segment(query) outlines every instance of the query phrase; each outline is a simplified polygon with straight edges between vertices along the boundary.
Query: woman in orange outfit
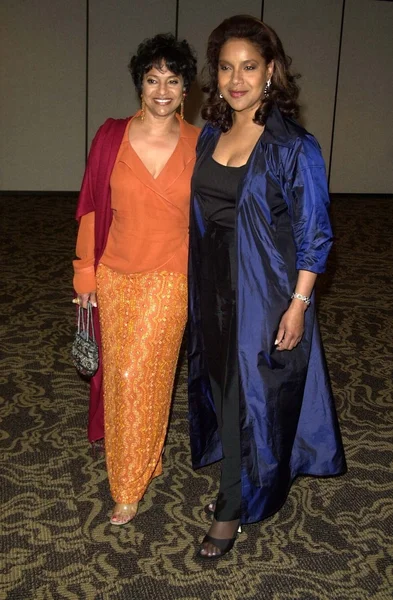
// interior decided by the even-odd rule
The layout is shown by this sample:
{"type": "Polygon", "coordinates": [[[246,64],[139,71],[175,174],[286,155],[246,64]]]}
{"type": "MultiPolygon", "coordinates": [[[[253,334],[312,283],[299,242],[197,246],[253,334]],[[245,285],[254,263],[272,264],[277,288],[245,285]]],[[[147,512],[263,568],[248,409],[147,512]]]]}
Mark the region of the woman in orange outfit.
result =
{"type": "Polygon", "coordinates": [[[134,518],[140,501],[150,481],[162,471],[161,459],[167,427],[175,370],[187,315],[187,283],[188,225],[191,176],[195,161],[195,148],[199,130],[183,120],[184,99],[196,74],[196,60],[186,41],[179,42],[169,34],[156,36],[141,43],[130,63],[131,74],[142,103],[142,109],[131,119],[105,121],[93,141],[78,204],[77,217],[80,221],[74,265],[74,288],[83,307],[90,301],[97,308],[95,317],[100,329],[106,459],[111,493],[115,503],[111,518],[111,524],[122,525],[134,518]]]}

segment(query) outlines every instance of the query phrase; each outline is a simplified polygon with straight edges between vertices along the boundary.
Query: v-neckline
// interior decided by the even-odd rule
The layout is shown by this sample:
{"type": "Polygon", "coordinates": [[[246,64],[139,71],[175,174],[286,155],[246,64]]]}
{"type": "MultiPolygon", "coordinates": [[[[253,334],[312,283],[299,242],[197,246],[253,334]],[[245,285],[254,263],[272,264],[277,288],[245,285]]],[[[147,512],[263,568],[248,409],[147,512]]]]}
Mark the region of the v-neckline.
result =
{"type": "MultiPolygon", "coordinates": [[[[127,134],[127,141],[128,145],[132,152],[137,158],[140,163],[153,182],[157,182],[161,176],[167,168],[169,163],[170,163],[177,152],[179,147],[182,133],[181,128],[181,124],[179,123],[180,127],[178,140],[173,151],[168,158],[168,159],[159,173],[155,178],[145,164],[137,152],[132,145],[129,138],[129,128],[127,134]]],[[[131,120],[129,126],[131,125],[131,120]]]]}
{"type": "Polygon", "coordinates": [[[222,134],[220,131],[219,134],[214,142],[214,146],[211,154],[211,158],[219,165],[226,168],[241,168],[248,167],[248,166],[255,151],[260,141],[263,139],[265,131],[265,126],[262,132],[261,132],[254,145],[248,157],[247,161],[243,165],[237,166],[229,165],[225,165],[217,161],[213,156],[216,149],[219,141],[222,134]]]}

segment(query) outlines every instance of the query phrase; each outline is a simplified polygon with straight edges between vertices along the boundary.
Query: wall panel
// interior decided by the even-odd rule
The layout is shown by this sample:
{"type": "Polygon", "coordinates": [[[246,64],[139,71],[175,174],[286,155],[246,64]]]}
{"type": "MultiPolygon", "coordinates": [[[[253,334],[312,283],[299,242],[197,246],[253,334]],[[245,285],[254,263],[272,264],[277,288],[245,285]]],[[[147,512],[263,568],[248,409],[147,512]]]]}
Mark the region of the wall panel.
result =
{"type": "Polygon", "coordinates": [[[0,58],[0,190],[74,190],[79,187],[84,164],[85,110],[85,42],[86,20],[85,2],[78,0],[28,0],[2,0],[0,4],[0,58]]]}
{"type": "Polygon", "coordinates": [[[342,0],[277,0],[264,0],[264,21],[275,29],[283,43],[285,51],[293,59],[292,70],[301,74],[299,84],[301,88],[300,101],[302,110],[301,117],[302,122],[308,130],[316,136],[322,148],[326,164],[329,165],[335,94],[342,11],[342,0]]]}
{"type": "Polygon", "coordinates": [[[346,0],[335,127],[330,185],[332,193],[393,193],[393,170],[392,166],[393,148],[392,124],[393,120],[393,3],[384,1],[356,0],[346,0]]]}
{"type": "MultiPolygon", "coordinates": [[[[84,166],[85,150],[98,126],[109,116],[125,116],[134,112],[139,104],[127,68],[130,57],[142,39],[159,32],[178,31],[178,37],[188,39],[198,52],[199,72],[203,66],[208,34],[222,19],[240,12],[260,16],[264,5],[264,20],[277,30],[289,55],[294,58],[293,67],[303,75],[300,81],[304,124],[319,140],[328,163],[332,138],[333,114],[338,66],[339,80],[331,162],[331,191],[345,193],[393,193],[393,184],[391,124],[393,120],[392,84],[393,58],[393,2],[369,0],[245,0],[239,5],[238,0],[146,0],[142,3],[132,0],[3,0],[0,4],[0,190],[66,191],[79,189],[84,166]],[[345,6],[340,66],[338,62],[341,21],[343,4],[345,6]]],[[[187,100],[186,113],[189,120],[202,124],[198,116],[203,94],[195,87],[187,100]]]]}
{"type": "Polygon", "coordinates": [[[145,0],[141,3],[128,0],[89,0],[89,52],[88,75],[88,139],[89,143],[100,124],[108,117],[124,117],[133,113],[139,106],[139,100],[136,95],[127,66],[138,45],[143,39],[159,33],[175,32],[176,22],[176,0],[145,0]]]}
{"type": "MultiPolygon", "coordinates": [[[[238,0],[179,0],[178,38],[185,38],[193,46],[197,53],[198,57],[198,81],[200,85],[203,78],[202,70],[204,65],[207,41],[209,35],[214,28],[219,25],[222,20],[236,14],[250,14],[260,18],[262,4],[261,0],[243,0],[240,4],[238,0]]],[[[200,106],[203,99],[203,94],[195,86],[186,102],[186,118],[195,124],[202,125],[203,122],[199,115],[200,106]]]]}

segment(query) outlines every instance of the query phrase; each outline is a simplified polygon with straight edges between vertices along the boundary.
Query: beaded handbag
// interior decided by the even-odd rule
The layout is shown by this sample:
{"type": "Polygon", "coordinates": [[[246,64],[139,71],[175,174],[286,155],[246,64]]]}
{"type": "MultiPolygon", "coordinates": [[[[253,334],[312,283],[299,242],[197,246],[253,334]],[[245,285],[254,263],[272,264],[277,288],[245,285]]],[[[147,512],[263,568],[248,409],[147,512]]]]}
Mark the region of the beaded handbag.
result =
{"type": "Polygon", "coordinates": [[[99,359],[98,346],[95,339],[94,328],[92,313],[92,307],[89,301],[85,310],[80,305],[78,311],[78,320],[77,331],[72,345],[71,354],[73,363],[80,374],[88,377],[92,377],[98,369],[99,363],[99,359]]]}

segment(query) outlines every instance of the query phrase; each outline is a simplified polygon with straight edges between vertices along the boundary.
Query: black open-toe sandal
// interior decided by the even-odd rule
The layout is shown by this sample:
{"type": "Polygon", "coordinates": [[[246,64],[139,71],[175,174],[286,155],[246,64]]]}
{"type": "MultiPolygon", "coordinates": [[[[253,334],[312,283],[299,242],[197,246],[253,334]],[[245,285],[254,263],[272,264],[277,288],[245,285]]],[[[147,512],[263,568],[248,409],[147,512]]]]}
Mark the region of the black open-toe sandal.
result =
{"type": "Polygon", "coordinates": [[[202,547],[197,554],[197,557],[204,560],[215,560],[223,557],[223,556],[231,551],[234,545],[237,535],[237,531],[235,535],[232,539],[219,539],[212,537],[207,534],[204,538],[202,544],[206,542],[210,542],[220,550],[220,553],[211,556],[207,555],[201,553],[202,547]]]}
{"type": "Polygon", "coordinates": [[[216,508],[216,500],[210,502],[204,507],[204,511],[207,515],[211,516],[215,514],[214,513],[216,508]]]}

